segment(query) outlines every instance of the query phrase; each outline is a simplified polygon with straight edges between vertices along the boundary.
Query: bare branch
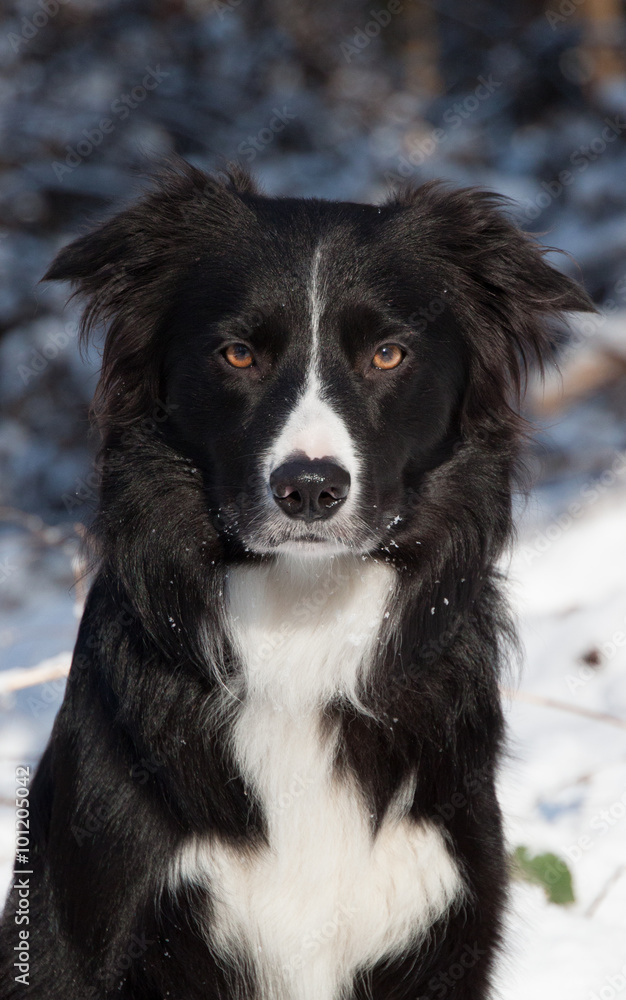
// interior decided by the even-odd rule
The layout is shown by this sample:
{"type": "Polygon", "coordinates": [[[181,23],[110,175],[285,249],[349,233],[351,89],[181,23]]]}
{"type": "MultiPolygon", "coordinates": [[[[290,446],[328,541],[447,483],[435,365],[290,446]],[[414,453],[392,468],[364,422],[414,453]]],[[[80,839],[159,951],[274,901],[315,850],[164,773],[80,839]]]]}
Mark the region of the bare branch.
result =
{"type": "Polygon", "coordinates": [[[626,720],[608,713],[596,711],[548,697],[538,695],[523,691],[517,691],[502,687],[502,693],[514,700],[568,712],[596,721],[607,723],[626,730],[626,720]]]}
{"type": "Polygon", "coordinates": [[[71,652],[64,652],[44,661],[37,666],[28,668],[18,668],[6,670],[0,673],[0,695],[48,682],[67,676],[69,672],[72,656],[71,652]]]}

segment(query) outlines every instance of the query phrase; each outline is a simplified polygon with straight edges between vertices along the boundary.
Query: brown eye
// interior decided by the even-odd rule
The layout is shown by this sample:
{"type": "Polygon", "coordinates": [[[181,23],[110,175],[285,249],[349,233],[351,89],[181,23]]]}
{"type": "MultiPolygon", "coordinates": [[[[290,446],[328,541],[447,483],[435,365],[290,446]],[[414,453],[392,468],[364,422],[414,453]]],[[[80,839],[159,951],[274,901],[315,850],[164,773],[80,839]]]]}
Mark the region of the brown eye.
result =
{"type": "Polygon", "coordinates": [[[245,344],[239,343],[228,345],[224,352],[224,356],[230,365],[237,368],[247,368],[253,365],[254,359],[251,351],[245,344]]]}
{"type": "Polygon", "coordinates": [[[388,370],[395,368],[400,365],[405,355],[404,351],[397,345],[393,344],[388,344],[380,347],[377,351],[372,360],[373,366],[379,369],[388,370]]]}

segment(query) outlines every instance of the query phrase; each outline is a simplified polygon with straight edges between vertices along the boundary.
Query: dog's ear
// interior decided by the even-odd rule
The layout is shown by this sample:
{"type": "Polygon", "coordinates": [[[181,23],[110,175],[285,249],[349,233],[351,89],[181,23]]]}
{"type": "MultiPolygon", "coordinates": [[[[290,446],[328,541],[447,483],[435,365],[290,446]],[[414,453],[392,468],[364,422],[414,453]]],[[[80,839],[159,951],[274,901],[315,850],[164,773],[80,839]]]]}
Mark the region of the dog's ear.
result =
{"type": "Polygon", "coordinates": [[[563,313],[575,311],[594,311],[595,307],[582,286],[549,264],[544,256],[551,249],[541,247],[533,238],[518,228],[509,216],[510,201],[506,198],[476,189],[451,190],[435,181],[399,196],[395,200],[412,214],[412,228],[425,252],[444,280],[450,277],[449,302],[468,342],[470,359],[469,388],[465,411],[466,420],[481,414],[511,413],[510,406],[517,407],[529,368],[536,366],[542,371],[545,363],[554,359],[556,349],[563,336],[563,313]]]}
{"type": "Polygon", "coordinates": [[[95,410],[105,418],[122,425],[150,413],[158,401],[161,359],[158,332],[171,305],[179,276],[198,256],[199,242],[219,235],[236,246],[237,220],[251,213],[240,196],[255,191],[250,177],[238,168],[231,168],[221,177],[213,178],[178,159],[154,178],[154,188],[144,198],[92,231],[60,250],[42,280],[66,280],[75,284],[75,293],[86,300],[80,328],[81,344],[85,344],[96,327],[106,327],[100,382],[96,391],[95,410]]]}

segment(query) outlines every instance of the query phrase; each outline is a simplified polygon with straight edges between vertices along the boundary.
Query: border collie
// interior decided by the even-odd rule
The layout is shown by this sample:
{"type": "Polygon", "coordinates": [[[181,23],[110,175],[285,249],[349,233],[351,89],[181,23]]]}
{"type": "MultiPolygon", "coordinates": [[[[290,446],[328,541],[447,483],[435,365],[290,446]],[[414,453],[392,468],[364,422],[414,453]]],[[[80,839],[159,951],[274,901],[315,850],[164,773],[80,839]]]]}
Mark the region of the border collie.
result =
{"type": "Polygon", "coordinates": [[[494,782],[504,734],[498,679],[512,633],[494,565],[511,535],[511,503],[524,427],[517,405],[527,363],[550,359],[561,313],[593,308],[583,289],[545,262],[542,250],[509,220],[498,196],[431,183],[395,196],[380,206],[263,196],[238,169],[214,179],[183,163],[168,168],[144,199],[60,251],[45,278],[73,282],[86,300],[83,335],[104,324],[107,332],[95,409],[103,437],[99,509],[94,528],[98,568],[84,611],[65,698],[31,788],[29,923],[16,924],[23,862],[19,862],[3,926],[3,999],[262,1000],[483,1000],[489,995],[507,885],[507,861],[494,782]],[[28,949],[29,975],[16,983],[20,955],[28,949]]]}

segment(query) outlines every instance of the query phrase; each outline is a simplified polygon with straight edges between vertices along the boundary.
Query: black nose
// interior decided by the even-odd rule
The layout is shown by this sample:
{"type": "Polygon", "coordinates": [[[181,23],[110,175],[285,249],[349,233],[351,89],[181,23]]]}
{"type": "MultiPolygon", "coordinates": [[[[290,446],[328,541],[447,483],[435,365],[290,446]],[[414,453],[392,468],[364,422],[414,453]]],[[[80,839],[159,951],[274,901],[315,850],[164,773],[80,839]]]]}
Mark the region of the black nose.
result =
{"type": "Polygon", "coordinates": [[[350,485],[350,474],[344,469],[328,459],[301,460],[297,459],[283,464],[270,474],[270,486],[276,503],[290,517],[307,521],[320,520],[332,516],[345,500],[348,494],[350,485]]]}

